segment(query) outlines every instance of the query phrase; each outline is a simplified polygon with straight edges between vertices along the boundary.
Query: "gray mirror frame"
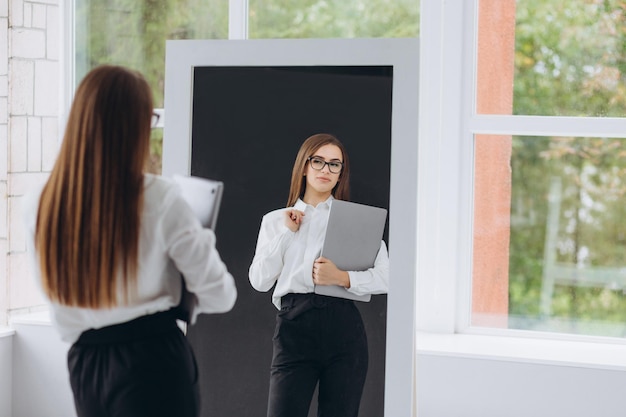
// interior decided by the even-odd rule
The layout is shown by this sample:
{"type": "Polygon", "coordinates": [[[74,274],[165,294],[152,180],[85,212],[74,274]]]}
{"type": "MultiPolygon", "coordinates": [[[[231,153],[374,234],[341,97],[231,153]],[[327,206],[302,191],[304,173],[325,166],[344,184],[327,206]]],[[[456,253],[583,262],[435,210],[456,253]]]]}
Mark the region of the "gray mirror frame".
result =
{"type": "Polygon", "coordinates": [[[390,284],[387,299],[387,324],[385,370],[385,417],[408,417],[414,415],[416,388],[415,308],[417,257],[417,189],[419,78],[419,40],[415,38],[396,39],[321,39],[275,40],[186,40],[166,41],[166,56],[163,158],[163,175],[190,174],[191,157],[192,73],[195,66],[330,66],[393,65],[391,173],[389,217],[390,284]]]}

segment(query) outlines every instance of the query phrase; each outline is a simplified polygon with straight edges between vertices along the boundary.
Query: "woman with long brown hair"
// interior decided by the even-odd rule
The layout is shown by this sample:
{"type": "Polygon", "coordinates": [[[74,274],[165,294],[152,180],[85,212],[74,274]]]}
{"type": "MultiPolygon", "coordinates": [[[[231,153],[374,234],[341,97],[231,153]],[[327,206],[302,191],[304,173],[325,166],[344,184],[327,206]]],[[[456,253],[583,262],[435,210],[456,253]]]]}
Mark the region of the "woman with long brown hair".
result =
{"type": "Polygon", "coordinates": [[[315,386],[319,383],[318,417],[357,417],[368,365],[367,339],[360,314],[353,301],[345,298],[324,296],[314,293],[314,285],[340,285],[356,295],[387,293],[389,256],[383,240],[373,268],[365,271],[342,271],[331,260],[319,256],[326,230],[330,208],[334,199],[349,200],[350,165],[345,147],[337,138],[329,134],[316,134],[306,139],[300,148],[294,164],[287,207],[267,213],[262,220],[255,253],[249,272],[250,282],[256,290],[265,292],[274,287],[272,301],[278,310],[273,343],[273,356],[271,368],[268,417],[307,417],[315,386]]]}
{"type": "Polygon", "coordinates": [[[86,74],[76,91],[58,157],[45,187],[25,204],[30,249],[38,281],[50,304],[51,317],[63,340],[72,344],[68,354],[70,380],[78,416],[173,416],[198,417],[199,398],[195,360],[192,350],[177,324],[174,310],[181,298],[181,273],[188,290],[196,296],[191,315],[192,323],[198,314],[224,312],[231,309],[237,296],[234,282],[216,250],[214,232],[202,227],[172,181],[144,172],[149,152],[151,121],[154,117],[152,93],[144,77],[137,72],[119,66],[103,65],[86,74]]]}

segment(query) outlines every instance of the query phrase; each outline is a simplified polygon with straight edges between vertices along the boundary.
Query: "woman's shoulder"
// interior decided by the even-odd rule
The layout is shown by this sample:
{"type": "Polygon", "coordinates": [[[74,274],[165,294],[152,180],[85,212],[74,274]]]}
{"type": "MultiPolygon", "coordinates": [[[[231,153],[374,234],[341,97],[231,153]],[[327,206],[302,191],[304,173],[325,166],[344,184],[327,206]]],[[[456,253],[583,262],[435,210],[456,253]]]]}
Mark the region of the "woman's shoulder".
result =
{"type": "Polygon", "coordinates": [[[284,212],[289,208],[280,208],[271,211],[265,214],[262,218],[260,230],[260,233],[265,234],[273,235],[280,232],[288,229],[285,225],[285,221],[284,212]]]}
{"type": "Polygon", "coordinates": [[[160,175],[148,173],[144,173],[144,186],[146,190],[150,190],[163,192],[167,193],[171,190],[176,189],[179,187],[175,181],[171,178],[160,175]]]}
{"type": "Polygon", "coordinates": [[[263,216],[263,220],[265,221],[269,221],[282,220],[283,218],[284,212],[289,208],[281,208],[270,211],[263,216]]]}

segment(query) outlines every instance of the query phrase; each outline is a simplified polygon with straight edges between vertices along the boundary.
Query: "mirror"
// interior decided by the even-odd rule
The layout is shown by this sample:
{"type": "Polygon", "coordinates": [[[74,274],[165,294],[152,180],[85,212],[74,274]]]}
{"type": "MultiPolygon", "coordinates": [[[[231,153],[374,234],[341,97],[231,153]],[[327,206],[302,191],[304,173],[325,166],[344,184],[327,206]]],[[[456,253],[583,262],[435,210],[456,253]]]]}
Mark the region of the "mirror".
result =
{"type": "Polygon", "coordinates": [[[391,268],[389,296],[374,296],[371,303],[358,303],[365,322],[370,352],[369,369],[361,407],[363,416],[399,415],[411,412],[408,401],[401,414],[389,411],[395,407],[402,407],[397,401],[391,402],[398,389],[412,400],[412,370],[408,376],[404,370],[413,368],[412,331],[405,324],[415,322],[411,313],[395,321],[391,317],[406,308],[412,312],[413,296],[406,300],[406,287],[414,291],[414,236],[404,230],[415,224],[415,186],[417,135],[417,40],[289,41],[170,41],[167,46],[163,175],[188,174],[224,181],[225,189],[217,228],[218,250],[237,282],[239,297],[235,308],[228,314],[201,316],[197,324],[189,328],[188,335],[195,350],[200,372],[204,415],[265,416],[276,309],[271,303],[271,293],[258,293],[251,288],[247,278],[262,214],[285,205],[294,158],[300,145],[311,134],[325,132],[334,134],[346,145],[352,164],[351,201],[388,208],[390,216],[384,238],[389,244],[391,268]],[[404,124],[398,121],[400,112],[411,116],[404,124]],[[402,214],[409,220],[397,226],[395,219],[402,214]],[[401,303],[402,310],[386,303],[387,299],[401,303]],[[413,59],[397,58],[402,51],[413,59]],[[404,350],[402,357],[390,355],[404,350]]]}

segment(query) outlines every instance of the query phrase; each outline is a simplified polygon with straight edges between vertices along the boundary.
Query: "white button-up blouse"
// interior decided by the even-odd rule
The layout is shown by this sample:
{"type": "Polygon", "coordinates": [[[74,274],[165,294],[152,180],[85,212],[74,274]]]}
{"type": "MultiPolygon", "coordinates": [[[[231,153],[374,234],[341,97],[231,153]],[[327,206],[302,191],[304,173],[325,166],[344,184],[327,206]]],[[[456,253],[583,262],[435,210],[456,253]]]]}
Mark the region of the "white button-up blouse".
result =
{"type": "MultiPolygon", "coordinates": [[[[314,293],[314,285],[312,277],[313,264],[321,251],[326,230],[333,197],[329,199],[315,207],[308,205],[299,199],[293,207],[305,213],[298,232],[292,232],[285,224],[285,212],[287,208],[275,210],[266,214],[262,220],[254,258],[249,269],[249,279],[252,286],[258,291],[267,292],[276,284],[272,298],[274,304],[279,310],[281,305],[281,297],[289,293],[314,293]]],[[[373,267],[365,271],[348,271],[350,278],[350,286],[347,290],[358,295],[388,293],[389,262],[387,248],[385,242],[381,240],[381,245],[373,267]]]]}

